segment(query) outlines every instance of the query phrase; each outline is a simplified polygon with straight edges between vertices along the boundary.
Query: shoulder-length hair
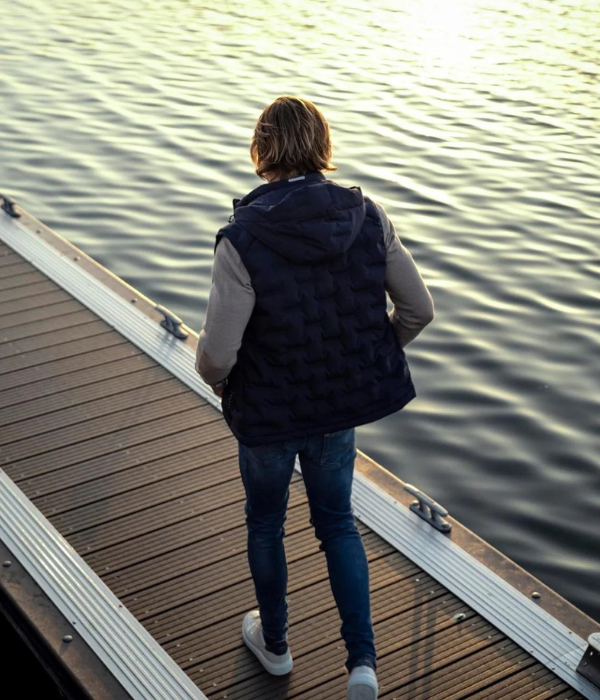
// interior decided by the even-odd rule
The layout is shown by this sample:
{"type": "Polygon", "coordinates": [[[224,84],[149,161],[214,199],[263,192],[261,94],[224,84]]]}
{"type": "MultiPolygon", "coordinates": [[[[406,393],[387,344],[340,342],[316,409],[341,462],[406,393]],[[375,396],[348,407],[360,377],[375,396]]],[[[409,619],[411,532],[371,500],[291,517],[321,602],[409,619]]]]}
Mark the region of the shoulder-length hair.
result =
{"type": "Polygon", "coordinates": [[[331,164],[332,148],[328,122],[318,108],[310,101],[297,97],[285,95],[278,98],[264,109],[257,122],[250,147],[250,155],[256,168],[255,172],[262,179],[270,180],[274,177],[283,179],[313,171],[337,171],[337,167],[331,164]]]}

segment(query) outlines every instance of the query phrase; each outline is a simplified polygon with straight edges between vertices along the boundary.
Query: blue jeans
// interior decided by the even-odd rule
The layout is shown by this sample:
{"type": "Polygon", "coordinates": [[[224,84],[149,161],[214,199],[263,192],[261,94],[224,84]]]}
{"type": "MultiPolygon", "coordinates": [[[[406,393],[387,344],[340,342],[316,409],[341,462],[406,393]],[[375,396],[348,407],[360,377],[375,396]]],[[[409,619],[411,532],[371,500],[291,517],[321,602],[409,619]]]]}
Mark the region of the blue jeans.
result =
{"type": "Polygon", "coordinates": [[[348,653],[346,665],[349,672],[359,661],[376,669],[376,655],[371,614],[368,564],[362,540],[356,525],[351,505],[352,483],[356,453],[354,428],[347,430],[252,448],[239,443],[239,464],[246,495],[245,513],[248,536],[248,557],[262,623],[264,638],[269,650],[277,653],[286,650],[287,620],[287,565],[283,541],[290,482],[298,452],[310,509],[310,521],[320,542],[319,549],[325,553],[332,592],[342,621],[341,632],[348,653]]]}

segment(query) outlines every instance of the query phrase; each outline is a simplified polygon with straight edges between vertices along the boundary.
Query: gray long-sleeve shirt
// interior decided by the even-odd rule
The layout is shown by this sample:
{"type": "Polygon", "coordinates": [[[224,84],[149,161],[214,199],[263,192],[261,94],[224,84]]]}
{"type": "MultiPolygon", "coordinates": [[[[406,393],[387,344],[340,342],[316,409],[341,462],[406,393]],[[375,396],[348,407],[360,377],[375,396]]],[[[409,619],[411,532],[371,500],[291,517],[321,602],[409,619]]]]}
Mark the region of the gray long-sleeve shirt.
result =
{"type": "MultiPolygon", "coordinates": [[[[212,272],[212,281],[206,317],[199,335],[196,357],[196,369],[206,383],[212,385],[227,377],[237,360],[237,355],[246,326],[254,308],[255,296],[250,277],[237,251],[227,238],[223,238],[216,249],[212,272]]],[[[377,204],[383,225],[387,253],[386,260],[385,288],[394,306],[389,318],[403,348],[412,341],[433,318],[434,314],[433,300],[419,272],[409,251],[402,245],[393,225],[382,206],[377,204]]]]}

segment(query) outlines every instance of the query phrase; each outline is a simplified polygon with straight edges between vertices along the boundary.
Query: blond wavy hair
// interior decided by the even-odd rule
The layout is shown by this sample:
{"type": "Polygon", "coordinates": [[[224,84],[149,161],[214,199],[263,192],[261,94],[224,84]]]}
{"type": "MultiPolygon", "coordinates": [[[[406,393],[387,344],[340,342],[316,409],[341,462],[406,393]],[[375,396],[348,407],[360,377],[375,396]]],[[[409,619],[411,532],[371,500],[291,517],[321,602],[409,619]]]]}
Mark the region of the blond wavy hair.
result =
{"type": "Polygon", "coordinates": [[[329,125],[322,113],[311,101],[293,96],[283,95],[264,109],[257,122],[250,147],[250,155],[256,168],[255,172],[261,179],[270,180],[274,178],[285,179],[312,171],[334,171],[338,168],[331,164],[332,150],[329,125]]]}

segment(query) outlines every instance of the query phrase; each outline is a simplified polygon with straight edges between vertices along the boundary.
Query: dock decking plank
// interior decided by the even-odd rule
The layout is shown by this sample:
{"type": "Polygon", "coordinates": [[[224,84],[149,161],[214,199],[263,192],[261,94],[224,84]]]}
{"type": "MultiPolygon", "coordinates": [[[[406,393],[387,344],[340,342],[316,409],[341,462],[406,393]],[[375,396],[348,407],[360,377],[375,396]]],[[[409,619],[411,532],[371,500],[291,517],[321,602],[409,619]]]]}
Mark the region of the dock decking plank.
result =
{"type": "Polygon", "coordinates": [[[215,443],[210,443],[208,450],[200,454],[197,448],[176,453],[165,458],[139,464],[127,469],[112,473],[108,476],[97,477],[92,473],[82,476],[88,479],[69,488],[63,488],[44,495],[37,495],[39,491],[34,491],[30,497],[37,505],[57,514],[85,506],[159,482],[167,488],[174,488],[174,478],[184,479],[189,492],[193,490],[198,479],[204,486],[215,482],[214,470],[217,476],[222,478],[223,460],[234,457],[233,451],[227,440],[222,440],[215,443]]]}
{"type": "MultiPolygon", "coordinates": [[[[486,621],[473,616],[459,625],[434,620],[432,628],[421,637],[416,633],[418,643],[412,643],[409,631],[399,636],[386,637],[378,640],[378,676],[381,700],[393,696],[403,700],[411,696],[410,689],[403,693],[401,687],[410,683],[418,693],[417,697],[433,698],[429,693],[434,671],[480,653],[478,663],[488,656],[494,644],[513,644],[504,639],[501,633],[493,629],[486,621]]],[[[283,678],[270,677],[265,684],[261,672],[249,679],[224,688],[207,689],[209,698],[221,698],[225,693],[230,700],[279,700],[285,698],[295,698],[305,700],[316,698],[343,698],[345,694],[343,665],[346,653],[342,643],[336,640],[325,644],[318,649],[300,658],[298,666],[304,666],[304,673],[299,672],[283,678]]],[[[459,663],[454,671],[459,673],[464,670],[459,663]]]]}
{"type": "MultiPolygon", "coordinates": [[[[234,470],[238,465],[231,457],[224,459],[217,452],[218,461],[201,464],[207,459],[204,454],[200,460],[194,458],[197,454],[197,449],[188,453],[190,460],[186,471],[175,475],[166,470],[142,488],[140,495],[138,486],[130,489],[119,490],[119,494],[128,499],[134,512],[148,512],[156,502],[171,502],[182,494],[190,494],[194,489],[198,491],[212,489],[210,493],[211,499],[216,496],[214,488],[220,485],[229,490],[232,481],[237,479],[234,470]]],[[[94,481],[89,484],[91,493],[89,503],[98,504],[98,509],[106,508],[103,501],[107,500],[95,485],[94,481]]],[[[129,568],[135,565],[129,560],[126,566],[121,560],[117,558],[113,549],[111,557],[113,565],[104,564],[104,569],[129,568]]],[[[47,503],[45,498],[36,498],[30,493],[32,500],[43,510],[50,514],[59,509],[47,503]]],[[[212,531],[219,531],[217,527],[218,519],[223,520],[219,511],[212,511],[213,518],[205,518],[204,527],[211,526],[212,531]]],[[[152,556],[165,556],[165,551],[158,548],[158,542],[152,537],[152,556]]],[[[306,497],[300,491],[289,498],[291,507],[300,498],[304,503],[306,497]]],[[[226,530],[239,525],[236,517],[234,526],[229,522],[221,522],[221,529],[226,530]]],[[[67,513],[76,506],[67,500],[62,506],[67,513]]],[[[201,538],[202,529],[188,533],[188,537],[201,538]]],[[[136,543],[135,550],[140,555],[140,543],[136,543]]],[[[183,544],[178,543],[177,551],[182,550],[183,544]]],[[[143,467],[128,471],[145,471],[143,467]]],[[[59,490],[55,495],[62,496],[64,492],[59,490]]],[[[212,507],[209,500],[208,507],[212,507]]]]}
{"type": "Polygon", "coordinates": [[[0,249],[0,268],[17,264],[21,263],[23,259],[16,253],[6,246],[2,246],[0,249]]]}
{"type": "Polygon", "coordinates": [[[30,324],[36,322],[50,319],[83,310],[87,310],[80,302],[72,298],[65,301],[61,301],[48,305],[38,306],[21,312],[4,315],[0,315],[0,332],[4,333],[9,330],[30,324]]]}
{"type": "MultiPolygon", "coordinates": [[[[175,434],[185,429],[196,426],[203,422],[217,422],[218,418],[214,408],[208,405],[185,409],[178,405],[170,407],[166,416],[155,416],[146,421],[138,420],[133,426],[92,437],[80,442],[45,453],[36,453],[30,456],[20,455],[18,459],[10,459],[7,447],[0,447],[0,464],[14,481],[18,481],[57,470],[98,457],[136,446],[168,434],[175,434]]],[[[14,448],[18,453],[22,453],[17,442],[14,448]]],[[[32,446],[31,451],[36,452],[36,447],[32,446]]],[[[153,415],[152,410],[145,415],[153,415]]]]}
{"type": "MultiPolygon", "coordinates": [[[[17,300],[23,299],[45,293],[48,293],[62,289],[50,279],[46,280],[19,287],[5,289],[0,292],[0,310],[7,303],[17,300]]],[[[0,269],[0,278],[2,273],[0,269]]]]}
{"type": "Polygon", "coordinates": [[[449,644],[432,646],[421,663],[409,661],[410,667],[406,668],[406,663],[396,670],[401,674],[406,673],[408,683],[400,684],[393,680],[381,689],[380,700],[407,700],[417,697],[427,697],[433,700],[457,700],[479,689],[487,684],[486,671],[491,668],[515,671],[528,655],[514,643],[503,639],[497,632],[489,632],[489,628],[483,627],[478,630],[480,634],[478,640],[470,644],[461,644],[452,649],[449,644]],[[464,668],[466,658],[470,661],[468,669],[464,668]]]}
{"type": "Polygon", "coordinates": [[[19,288],[40,282],[45,282],[49,279],[36,269],[31,266],[24,272],[17,276],[8,275],[4,277],[4,274],[0,275],[0,291],[5,290],[14,290],[16,292],[19,288]]]}
{"type": "Polygon", "coordinates": [[[114,453],[88,461],[83,468],[78,464],[71,467],[27,480],[21,485],[31,499],[53,495],[57,502],[41,501],[54,507],[54,503],[60,505],[61,498],[72,499],[79,506],[94,500],[94,494],[85,493],[89,486],[94,489],[99,498],[130,490],[129,485],[136,487],[150,483],[164,472],[172,476],[200,466],[235,456],[235,446],[225,439],[209,440],[202,429],[189,429],[178,433],[176,443],[169,436],[155,440],[145,446],[142,454],[129,451],[114,453]],[[143,473],[148,473],[148,480],[143,480],[143,473]]]}
{"type": "Polygon", "coordinates": [[[157,366],[145,353],[132,353],[127,357],[102,363],[97,365],[67,374],[45,379],[40,379],[32,389],[25,390],[21,387],[3,391],[0,395],[0,408],[11,408],[16,405],[39,400],[43,398],[75,388],[84,387],[109,379],[123,376],[129,373],[157,366]]]}
{"type": "Polygon", "coordinates": [[[221,463],[224,467],[214,476],[214,467],[207,471],[185,473],[157,482],[151,482],[135,489],[61,513],[51,513],[49,519],[57,526],[73,535],[79,532],[110,523],[116,520],[125,518],[137,512],[176,498],[184,497],[198,490],[209,488],[216,488],[212,495],[215,499],[220,497],[216,487],[233,479],[237,480],[237,474],[226,469],[229,464],[233,464],[232,460],[226,460],[221,463]]]}
{"type": "MultiPolygon", "coordinates": [[[[236,526],[221,521],[221,527],[213,531],[209,531],[206,521],[197,532],[197,541],[163,554],[157,555],[139,564],[121,568],[116,572],[104,572],[102,578],[118,596],[137,595],[143,590],[147,590],[163,584],[172,585],[174,579],[184,579],[210,565],[239,556],[239,552],[245,552],[247,536],[245,525],[239,525],[236,518],[236,526]]],[[[299,493],[290,506],[285,529],[287,538],[297,535],[312,536],[312,528],[306,518],[305,500],[299,493]]],[[[294,543],[290,540],[292,547],[294,543]]]]}
{"type": "Polygon", "coordinates": [[[48,333],[56,334],[66,328],[98,320],[97,316],[87,309],[76,311],[15,326],[6,329],[0,330],[0,343],[3,344],[21,340],[48,333]]]}
{"type": "MultiPolygon", "coordinates": [[[[237,461],[237,444],[219,412],[3,243],[0,247],[0,465],[210,699],[260,700],[343,700],[345,696],[345,651],[339,632],[340,620],[330,588],[324,555],[315,537],[301,475],[292,475],[285,541],[289,573],[290,641],[295,660],[294,674],[284,679],[268,676],[241,640],[241,620],[256,603],[247,559],[243,488],[237,461]]],[[[358,523],[369,563],[381,700],[568,700],[582,697],[360,521],[358,523]],[[459,612],[466,616],[459,622],[453,617],[459,612]]]]}
{"type": "Polygon", "coordinates": [[[75,340],[91,337],[112,330],[110,326],[100,319],[94,319],[63,328],[59,333],[52,331],[33,335],[17,340],[0,342],[0,359],[4,360],[16,356],[20,356],[25,359],[27,353],[59,345],[67,344],[75,340]]]}
{"type": "MultiPolygon", "coordinates": [[[[71,421],[63,425],[61,421],[62,416],[47,418],[43,423],[43,430],[29,435],[26,431],[28,423],[23,424],[19,423],[11,432],[18,437],[12,441],[11,450],[14,462],[43,453],[49,453],[56,449],[82,443],[88,440],[127,429],[166,416],[194,408],[201,410],[194,399],[179,381],[165,381],[132,393],[130,405],[122,405],[123,397],[113,399],[114,411],[108,410],[106,403],[99,407],[95,404],[86,404],[80,408],[82,414],[88,413],[87,419],[73,422],[73,411],[70,415],[71,421]]],[[[2,440],[1,445],[9,441],[2,440]]]]}
{"type": "Polygon", "coordinates": [[[0,435],[0,445],[27,440],[57,431],[59,438],[69,439],[67,429],[76,430],[74,426],[96,419],[116,413],[120,413],[129,408],[139,406],[183,393],[185,389],[171,377],[164,380],[94,401],[88,401],[78,406],[65,408],[59,412],[44,415],[24,421],[14,422],[8,426],[4,426],[0,435]]]}
{"type": "Polygon", "coordinates": [[[4,301],[0,302],[0,320],[4,317],[9,316],[13,316],[18,319],[20,315],[30,311],[56,305],[61,302],[73,301],[71,296],[65,290],[59,289],[41,292],[35,295],[22,295],[11,301],[4,301]]]}
{"type": "MultiPolygon", "coordinates": [[[[186,670],[203,668],[203,677],[220,673],[221,666],[226,666],[228,662],[223,655],[230,651],[244,646],[241,637],[241,623],[239,615],[231,615],[220,621],[166,641],[164,645],[169,654],[186,670]],[[208,670],[207,663],[213,661],[208,670]]],[[[388,595],[392,589],[401,596],[405,590],[407,595],[405,602],[407,607],[432,598],[435,594],[430,592],[433,588],[434,581],[400,553],[395,551],[370,561],[370,573],[373,595],[388,595]]],[[[288,597],[290,623],[293,627],[294,653],[296,649],[296,640],[301,632],[300,624],[314,625],[314,615],[321,612],[340,620],[327,577],[316,582],[292,592],[288,597]]],[[[321,628],[319,634],[331,634],[331,628],[321,628]]],[[[446,591],[436,583],[440,591],[446,591]]]]}
{"type": "MultiPolygon", "coordinates": [[[[0,408],[0,426],[4,427],[12,424],[61,411],[65,409],[77,406],[81,406],[89,402],[108,397],[170,379],[172,375],[159,365],[149,366],[140,368],[136,365],[128,372],[116,372],[112,377],[110,371],[116,367],[111,364],[110,368],[102,364],[100,372],[105,374],[105,378],[78,386],[72,386],[55,393],[48,393],[38,398],[32,397],[27,401],[0,408]]],[[[121,369],[120,364],[117,368],[121,369]]]]}
{"type": "Polygon", "coordinates": [[[50,348],[46,348],[35,350],[25,353],[15,353],[12,357],[0,358],[0,375],[24,370],[37,365],[46,365],[65,358],[71,358],[94,350],[98,350],[116,345],[122,344],[124,340],[121,335],[108,329],[103,332],[89,335],[83,338],[73,340],[67,343],[56,344],[50,348]]]}
{"type": "MultiPolygon", "coordinates": [[[[377,641],[385,636],[386,631],[409,623],[415,607],[420,607],[420,614],[414,629],[416,639],[421,628],[428,634],[432,623],[440,616],[452,615],[461,612],[469,613],[468,608],[458,600],[449,600],[444,589],[432,580],[423,580],[415,590],[413,576],[403,580],[401,584],[388,583],[386,587],[374,587],[372,594],[372,617],[378,636],[377,641]]],[[[318,608],[313,607],[310,616],[297,617],[294,612],[301,609],[290,604],[290,627],[293,623],[293,649],[295,667],[305,683],[311,683],[311,668],[314,664],[310,654],[318,654],[325,645],[333,643],[342,647],[339,638],[340,619],[330,590],[324,589],[318,608]]],[[[228,631],[230,646],[211,665],[207,664],[208,659],[200,658],[183,666],[193,678],[203,679],[209,688],[216,685],[223,689],[242,681],[246,681],[260,674],[261,668],[254,659],[243,654],[244,647],[241,637],[241,627],[238,619],[234,629],[228,631]]],[[[320,663],[317,668],[316,685],[320,682],[318,674],[328,670],[320,663]]],[[[333,659],[332,670],[343,671],[343,660],[341,665],[333,659]]]]}
{"type": "MultiPolygon", "coordinates": [[[[175,607],[148,616],[141,620],[148,630],[161,642],[186,635],[234,615],[241,616],[251,608],[246,608],[253,597],[253,586],[247,563],[240,562],[238,570],[228,577],[221,587],[207,592],[203,585],[198,589],[196,598],[184,602],[176,601],[175,607]]],[[[289,578],[288,590],[290,594],[314,583],[327,582],[327,567],[322,553],[318,551],[315,543],[312,551],[305,556],[292,559],[288,566],[289,578]]],[[[385,556],[394,550],[391,546],[369,533],[363,537],[367,558],[370,562],[385,556]]],[[[293,556],[295,554],[290,546],[287,551],[293,556]]]]}
{"type": "Polygon", "coordinates": [[[40,282],[44,282],[48,280],[48,278],[36,269],[31,266],[24,272],[17,276],[8,276],[0,275],[0,291],[5,290],[18,290],[19,288],[40,282]]]}
{"type": "Polygon", "coordinates": [[[557,679],[553,673],[538,662],[532,659],[522,662],[516,672],[510,669],[501,671],[495,670],[487,677],[488,685],[476,691],[470,696],[470,700],[529,700],[550,697],[568,686],[557,679]]]}
{"type": "MultiPolygon", "coordinates": [[[[222,531],[236,526],[239,521],[239,514],[240,506],[239,502],[235,502],[204,514],[196,515],[162,528],[157,532],[140,535],[130,540],[90,553],[85,557],[88,564],[99,571],[108,567],[112,571],[118,571],[128,566],[132,566],[169,552],[175,548],[184,547],[205,537],[205,532],[222,531]]],[[[290,507],[294,502],[295,495],[290,495],[290,507]]]]}
{"type": "Polygon", "coordinates": [[[159,495],[147,508],[121,517],[118,521],[105,523],[84,530],[80,532],[63,534],[77,550],[86,553],[101,550],[159,530],[163,527],[186,520],[200,513],[206,513],[243,499],[243,488],[236,487],[234,482],[231,493],[218,492],[212,487],[176,496],[167,500],[161,499],[159,495]]]}
{"type": "Polygon", "coordinates": [[[30,263],[26,261],[20,256],[17,255],[12,257],[8,265],[4,266],[2,270],[2,279],[7,280],[16,277],[22,276],[36,270],[36,268],[30,263]]]}
{"type": "MultiPolygon", "coordinates": [[[[147,589],[130,593],[125,590],[121,591],[119,597],[140,621],[159,615],[193,602],[198,599],[200,590],[203,596],[222,588],[225,581],[240,580],[250,575],[245,548],[240,552],[233,554],[225,561],[219,561],[213,564],[190,566],[190,570],[174,579],[170,578],[147,589]]],[[[302,530],[286,538],[288,566],[291,568],[297,562],[317,553],[313,531],[307,527],[302,530]]],[[[369,532],[364,535],[365,543],[378,539],[374,533],[369,532]]]]}
{"type": "MultiPolygon", "coordinates": [[[[8,391],[13,388],[28,385],[39,381],[61,376],[65,376],[82,369],[86,369],[98,365],[142,353],[140,349],[126,342],[116,342],[107,347],[89,351],[79,355],[37,364],[5,374],[0,375],[0,392],[8,391]]],[[[24,388],[24,392],[30,389],[24,388]]]]}

